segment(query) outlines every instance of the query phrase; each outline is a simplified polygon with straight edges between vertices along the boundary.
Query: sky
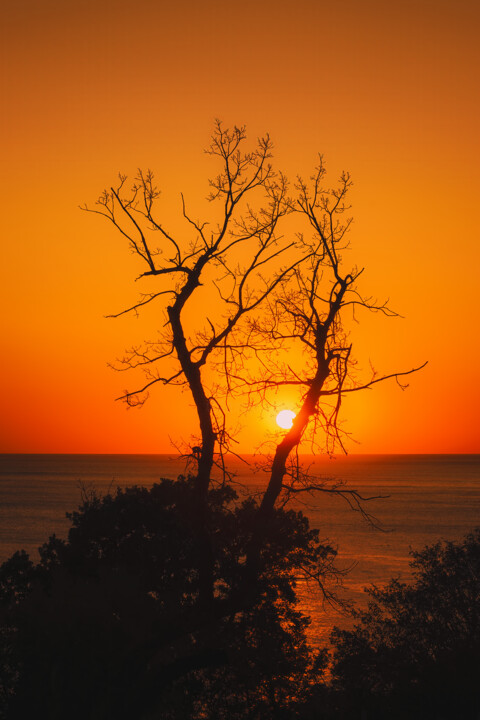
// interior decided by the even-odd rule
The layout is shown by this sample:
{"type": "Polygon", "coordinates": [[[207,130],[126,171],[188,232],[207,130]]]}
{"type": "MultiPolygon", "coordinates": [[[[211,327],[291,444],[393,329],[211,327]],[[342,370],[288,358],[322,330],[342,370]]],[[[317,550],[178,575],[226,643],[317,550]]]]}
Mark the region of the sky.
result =
{"type": "MultiPolygon", "coordinates": [[[[362,290],[389,303],[403,318],[363,317],[352,333],[359,362],[368,374],[371,361],[380,373],[407,370],[428,360],[428,367],[413,376],[404,392],[392,381],[346,401],[343,421],[352,438],[346,446],[351,453],[480,453],[478,422],[480,340],[478,334],[479,198],[479,55],[480,5],[474,0],[406,0],[395,4],[378,1],[248,0],[240,3],[197,0],[162,1],[18,0],[3,7],[0,36],[2,113],[1,199],[1,404],[0,452],[107,453],[167,453],[185,445],[197,428],[188,393],[158,387],[142,410],[129,410],[116,400],[130,381],[107,366],[133,344],[157,333],[158,317],[104,319],[135,301],[137,266],[122,238],[100,218],[80,211],[80,204],[92,204],[120,171],[132,176],[138,167],[155,170],[165,216],[174,222],[181,212],[180,192],[195,209],[208,215],[208,179],[216,170],[204,152],[217,117],[227,125],[246,125],[250,140],[269,132],[275,144],[275,163],[290,176],[311,174],[318,152],[323,152],[332,182],[344,168],[352,173],[354,222],[350,238],[352,260],[365,267],[362,290]]],[[[238,449],[249,453],[277,435],[271,408],[251,416],[242,413],[238,449]]]]}

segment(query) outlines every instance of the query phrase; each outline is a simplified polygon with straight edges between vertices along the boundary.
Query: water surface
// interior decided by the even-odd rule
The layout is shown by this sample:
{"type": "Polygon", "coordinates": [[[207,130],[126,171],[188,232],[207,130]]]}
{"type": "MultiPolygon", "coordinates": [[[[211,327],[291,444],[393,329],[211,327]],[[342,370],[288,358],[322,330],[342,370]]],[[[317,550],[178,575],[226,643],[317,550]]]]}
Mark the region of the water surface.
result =
{"type": "MultiPolygon", "coordinates": [[[[338,546],[338,565],[344,568],[354,565],[345,581],[345,596],[363,606],[367,600],[362,588],[372,583],[382,584],[392,577],[409,578],[409,548],[418,549],[439,539],[457,540],[480,523],[480,455],[352,455],[345,457],[316,459],[311,468],[319,477],[345,481],[345,487],[354,489],[366,497],[385,496],[365,502],[365,508],[376,517],[383,531],[373,528],[340,497],[319,493],[295,504],[309,516],[312,525],[320,529],[321,536],[338,546]]],[[[102,493],[116,487],[134,484],[149,486],[163,477],[175,478],[186,469],[183,460],[167,455],[0,455],[0,562],[22,547],[35,558],[37,549],[52,533],[65,537],[70,525],[64,514],[76,508],[81,500],[81,487],[93,486],[102,493]]],[[[318,641],[325,637],[332,622],[344,623],[341,617],[321,604],[319,593],[302,585],[300,591],[304,608],[313,618],[312,637],[318,641]]],[[[239,490],[260,491],[266,485],[268,475],[254,471],[254,466],[234,460],[231,465],[236,474],[239,490]]]]}

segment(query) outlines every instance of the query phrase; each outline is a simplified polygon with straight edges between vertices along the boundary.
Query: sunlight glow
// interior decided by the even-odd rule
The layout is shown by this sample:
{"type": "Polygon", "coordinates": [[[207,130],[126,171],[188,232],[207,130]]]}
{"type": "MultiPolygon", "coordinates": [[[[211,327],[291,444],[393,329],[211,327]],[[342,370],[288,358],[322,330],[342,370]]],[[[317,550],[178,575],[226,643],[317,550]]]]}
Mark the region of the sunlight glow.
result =
{"type": "Polygon", "coordinates": [[[276,421],[278,426],[284,429],[289,429],[292,427],[294,418],[295,418],[295,413],[292,411],[287,409],[279,412],[276,417],[276,421]]]}

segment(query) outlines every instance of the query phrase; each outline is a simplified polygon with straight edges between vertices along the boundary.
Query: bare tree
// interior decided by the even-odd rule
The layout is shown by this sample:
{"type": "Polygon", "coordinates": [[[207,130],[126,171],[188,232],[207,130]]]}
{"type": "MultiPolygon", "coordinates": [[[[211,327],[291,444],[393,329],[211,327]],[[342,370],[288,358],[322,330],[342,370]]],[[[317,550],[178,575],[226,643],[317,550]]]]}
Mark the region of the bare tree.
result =
{"type": "Polygon", "coordinates": [[[384,302],[380,303],[361,294],[357,282],[364,270],[354,267],[345,271],[342,261],[342,251],[348,247],[347,236],[353,219],[347,215],[350,208],[347,197],[352,184],[350,174],[343,172],[336,187],[323,187],[326,171],[322,156],[319,161],[309,184],[299,176],[295,185],[297,193],[291,208],[307,223],[309,234],[298,233],[296,244],[303,260],[281,280],[267,300],[268,308],[261,320],[252,322],[251,335],[261,337],[268,350],[262,356],[262,378],[247,378],[235,370],[237,382],[247,386],[249,398],[261,396],[266,403],[270,392],[284,386],[294,386],[300,390],[300,406],[292,425],[276,447],[270,462],[270,478],[259,507],[259,520],[251,544],[249,562],[257,571],[260,547],[268,532],[268,524],[280,495],[288,496],[301,492],[333,492],[341,496],[370,522],[376,521],[366,510],[363,503],[366,499],[354,490],[320,481],[303,470],[297,458],[301,442],[307,440],[315,451],[320,430],[324,443],[324,451],[330,454],[337,448],[345,450],[339,419],[342,400],[346,394],[363,390],[389,379],[395,379],[402,389],[406,387],[399,379],[420,370],[426,363],[410,370],[378,376],[374,372],[364,381],[356,377],[352,346],[344,321],[347,310],[351,313],[360,308],[392,317],[398,315],[384,302]],[[301,362],[297,369],[292,366],[291,357],[296,345],[301,347],[301,362]]]}
{"type": "MultiPolygon", "coordinates": [[[[192,235],[187,243],[166,228],[158,214],[159,193],[151,171],[139,172],[128,190],[127,177],[120,175],[118,185],[103,192],[94,208],[82,208],[103,215],[120,231],[145,267],[140,277],[155,276],[163,283],[157,291],[140,297],[136,303],[113,316],[136,312],[152,302],[163,303],[165,326],[160,340],[131,350],[120,363],[122,368],[142,367],[148,376],[142,386],[121,396],[129,405],[142,404],[149,389],[158,383],[188,386],[197,411],[201,443],[191,450],[196,462],[197,521],[201,560],[199,590],[200,605],[211,607],[214,602],[213,559],[207,516],[208,491],[214,464],[230,447],[230,436],[222,397],[246,387],[251,399],[268,401],[269,392],[287,384],[301,388],[301,404],[292,426],[275,449],[271,462],[269,482],[262,496],[245,564],[248,582],[253,585],[260,570],[260,556],[277,503],[298,492],[319,490],[338,493],[370,520],[357,491],[320,482],[299,468],[298,451],[307,436],[314,443],[320,429],[326,438],[328,451],[344,447],[338,418],[343,397],[390,378],[398,380],[420,368],[359,381],[355,376],[352,349],[344,323],[346,311],[361,308],[391,316],[396,313],[360,293],[357,282],[363,269],[344,270],[341,253],[347,245],[350,175],[344,172],[336,188],[324,188],[325,168],[322,158],[309,184],[298,177],[294,197],[290,197],[286,177],[271,167],[272,144],[268,135],[258,140],[254,150],[244,151],[245,127],[226,129],[217,121],[207,153],[220,163],[220,173],[210,181],[210,201],[220,208],[220,220],[213,224],[191,218],[182,195],[182,216],[192,235]],[[205,312],[203,328],[189,333],[186,312],[198,296],[202,283],[208,283],[217,293],[215,313],[205,312]],[[280,233],[280,222],[289,214],[305,230],[285,239],[280,233]],[[294,368],[284,354],[297,344],[303,349],[301,366],[294,368]],[[207,365],[221,371],[221,379],[209,388],[203,373],[207,365]],[[252,377],[248,371],[252,353],[263,368],[262,377],[252,377]],[[176,366],[169,373],[162,370],[172,359],[176,366]]],[[[239,607],[242,601],[237,598],[224,607],[239,607]]]]}
{"type": "MultiPolygon", "coordinates": [[[[218,393],[209,392],[201,372],[212,354],[235,348],[232,334],[242,318],[260,306],[274,289],[294,268],[300,260],[297,254],[292,259],[288,252],[295,245],[278,237],[277,226],[280,219],[292,210],[285,177],[271,166],[272,144],[268,135],[259,139],[254,150],[244,152],[245,128],[240,126],[227,131],[217,120],[210,147],[205,152],[220,160],[221,172],[210,181],[210,201],[221,206],[221,219],[213,227],[207,222],[196,221],[188,214],[182,194],[182,214],[192,233],[191,240],[186,244],[169,232],[158,217],[157,208],[159,194],[152,171],[139,171],[129,190],[126,176],[120,174],[118,185],[104,191],[93,209],[85,205],[82,209],[105,216],[120,232],[146,267],[139,277],[156,276],[165,283],[158,291],[141,297],[134,305],[113,316],[137,312],[147,304],[157,301],[164,302],[166,328],[160,341],[131,349],[121,362],[123,369],[144,366],[148,380],[141,387],[127,393],[121,398],[132,406],[144,402],[148,390],[157,383],[189,386],[199,420],[201,442],[195,449],[199,532],[202,537],[206,559],[211,555],[204,521],[208,490],[216,450],[221,458],[229,445],[229,435],[218,393]],[[209,281],[218,291],[216,319],[205,316],[204,328],[189,334],[184,318],[187,307],[192,304],[207,272],[209,281]],[[177,366],[170,374],[164,374],[157,366],[173,356],[177,366]]],[[[213,594],[211,567],[207,559],[204,568],[203,594],[207,603],[213,594]]]]}

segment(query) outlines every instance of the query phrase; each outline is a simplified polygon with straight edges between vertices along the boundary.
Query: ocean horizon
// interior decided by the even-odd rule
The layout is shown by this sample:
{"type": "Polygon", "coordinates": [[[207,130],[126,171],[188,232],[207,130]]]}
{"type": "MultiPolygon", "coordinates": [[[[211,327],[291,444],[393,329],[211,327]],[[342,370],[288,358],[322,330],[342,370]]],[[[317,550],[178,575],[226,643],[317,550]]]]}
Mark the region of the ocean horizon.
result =
{"type": "MultiPolygon", "coordinates": [[[[320,479],[343,482],[366,498],[365,507],[376,519],[377,529],[370,525],[340,497],[322,492],[292,502],[292,506],[303,511],[323,538],[338,548],[337,564],[341,569],[351,568],[346,576],[341,596],[363,607],[368,599],[363,589],[371,584],[382,585],[393,577],[410,578],[409,551],[441,540],[457,540],[480,524],[480,454],[354,454],[332,458],[304,456],[305,461],[320,479]]],[[[65,538],[70,524],[65,515],[80,506],[82,490],[93,488],[100,494],[133,484],[150,486],[164,477],[173,479],[186,472],[185,459],[169,454],[88,454],[13,453],[0,455],[0,563],[17,551],[24,548],[36,561],[38,548],[54,533],[65,538]]],[[[345,622],[336,610],[322,605],[320,594],[312,587],[299,585],[299,593],[304,611],[312,617],[312,639],[320,643],[334,623],[341,624],[345,622]]],[[[235,486],[240,496],[245,493],[260,493],[267,482],[268,474],[255,469],[253,463],[259,456],[245,456],[250,465],[232,457],[228,467],[235,473],[235,486]]]]}

